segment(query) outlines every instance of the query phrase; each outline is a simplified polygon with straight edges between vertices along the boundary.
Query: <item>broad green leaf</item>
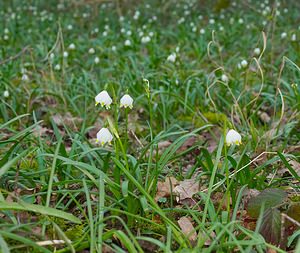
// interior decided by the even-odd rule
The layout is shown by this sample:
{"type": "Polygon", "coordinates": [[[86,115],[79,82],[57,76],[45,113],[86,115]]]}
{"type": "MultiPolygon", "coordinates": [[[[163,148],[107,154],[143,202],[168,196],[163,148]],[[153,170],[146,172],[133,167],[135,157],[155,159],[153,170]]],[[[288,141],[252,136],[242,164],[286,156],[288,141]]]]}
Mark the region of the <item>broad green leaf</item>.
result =
{"type": "Polygon", "coordinates": [[[63,211],[48,207],[38,205],[30,204],[24,202],[20,203],[13,203],[5,201],[1,201],[0,204],[0,210],[18,210],[34,212],[39,213],[43,215],[46,215],[53,216],[68,220],[75,223],[79,224],[81,223],[80,219],[79,219],[71,214],[67,213],[63,211]]]}
{"type": "Polygon", "coordinates": [[[260,210],[263,204],[264,203],[266,211],[269,208],[274,207],[280,204],[284,201],[287,196],[287,194],[282,190],[280,189],[270,188],[264,190],[258,195],[255,197],[251,198],[248,204],[247,210],[248,214],[256,219],[259,215],[260,210]]]}
{"type": "Polygon", "coordinates": [[[260,233],[262,234],[266,241],[274,245],[278,245],[280,243],[281,225],[281,215],[279,210],[275,208],[268,208],[264,213],[261,227],[260,228],[260,233]]]}

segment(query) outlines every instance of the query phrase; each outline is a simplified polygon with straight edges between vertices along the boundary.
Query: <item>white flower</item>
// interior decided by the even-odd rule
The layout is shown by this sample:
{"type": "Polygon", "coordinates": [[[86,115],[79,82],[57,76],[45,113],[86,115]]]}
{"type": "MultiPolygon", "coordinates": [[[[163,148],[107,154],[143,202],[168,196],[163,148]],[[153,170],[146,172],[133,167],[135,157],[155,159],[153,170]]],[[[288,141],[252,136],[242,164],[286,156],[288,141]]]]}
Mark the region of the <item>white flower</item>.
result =
{"type": "Polygon", "coordinates": [[[54,67],[55,70],[59,71],[61,68],[59,64],[56,64],[54,67]]]}
{"type": "Polygon", "coordinates": [[[256,48],[254,49],[254,53],[256,56],[260,55],[261,51],[260,48],[256,48]]]}
{"type": "Polygon", "coordinates": [[[131,36],[132,34],[132,33],[129,29],[126,33],[127,36],[131,36]]]}
{"type": "Polygon", "coordinates": [[[95,106],[99,104],[103,107],[104,106],[107,108],[105,109],[109,109],[112,102],[112,100],[110,96],[109,95],[105,89],[104,91],[100,92],[95,98],[95,106]]]}
{"type": "Polygon", "coordinates": [[[9,40],[9,37],[6,33],[3,37],[3,40],[7,40],[5,41],[9,40]]]}
{"type": "Polygon", "coordinates": [[[296,34],[292,34],[291,39],[291,41],[296,41],[297,37],[296,39],[296,34]]]}
{"type": "Polygon", "coordinates": [[[172,62],[174,63],[176,60],[176,53],[172,53],[167,57],[167,61],[172,62]]]}
{"type": "Polygon", "coordinates": [[[241,63],[240,63],[243,68],[246,68],[248,64],[249,63],[245,60],[242,60],[241,63]]]}
{"type": "Polygon", "coordinates": [[[242,143],[241,140],[241,135],[236,131],[232,129],[230,130],[229,130],[226,136],[226,143],[228,146],[230,145],[237,144],[235,145],[240,145],[242,143]]]}
{"type": "Polygon", "coordinates": [[[227,83],[229,79],[227,75],[223,74],[222,73],[221,80],[226,83],[227,83]]]}
{"type": "Polygon", "coordinates": [[[209,22],[210,24],[214,24],[215,22],[215,20],[214,19],[210,19],[209,22]]]}
{"type": "Polygon", "coordinates": [[[141,38],[141,42],[144,44],[145,44],[151,41],[151,38],[149,36],[145,36],[141,38]]]}
{"type": "Polygon", "coordinates": [[[6,98],[10,96],[8,95],[10,95],[8,90],[5,90],[3,94],[3,96],[6,98]]]}
{"type": "Polygon", "coordinates": [[[201,28],[203,29],[200,29],[200,34],[205,34],[205,29],[201,28]]]}
{"type": "Polygon", "coordinates": [[[95,49],[94,48],[90,48],[88,52],[90,54],[94,54],[95,53],[95,49]]]}
{"type": "Polygon", "coordinates": [[[22,76],[22,81],[28,81],[29,79],[28,75],[24,73],[22,76]]]}
{"type": "Polygon", "coordinates": [[[107,128],[102,128],[97,134],[97,138],[96,142],[98,142],[103,146],[107,143],[109,143],[110,144],[113,138],[112,134],[110,132],[107,128]]]}
{"type": "Polygon", "coordinates": [[[68,52],[66,51],[63,52],[63,57],[66,58],[68,57],[68,52]]]}
{"type": "Polygon", "coordinates": [[[239,18],[238,22],[239,24],[243,24],[244,22],[245,21],[241,18],[239,18]]]}
{"type": "Polygon", "coordinates": [[[94,62],[96,64],[98,64],[100,61],[99,57],[95,57],[94,62]]]}
{"type": "Polygon", "coordinates": [[[282,32],[284,33],[281,33],[281,38],[283,39],[287,37],[287,33],[286,32],[282,32]]]}
{"type": "Polygon", "coordinates": [[[4,31],[5,34],[9,34],[9,29],[7,28],[5,28],[4,31]]]}
{"type": "Polygon", "coordinates": [[[74,43],[71,43],[68,48],[71,50],[75,50],[76,47],[74,43]]]}
{"type": "Polygon", "coordinates": [[[125,94],[120,100],[120,107],[124,107],[125,108],[129,107],[131,110],[133,106],[133,100],[131,96],[127,94],[125,94]]]}
{"type": "Polygon", "coordinates": [[[55,56],[54,53],[51,53],[49,56],[51,60],[53,60],[55,56]]]}
{"type": "Polygon", "coordinates": [[[73,27],[70,23],[67,27],[68,30],[72,30],[73,28],[73,27]]]}
{"type": "Polygon", "coordinates": [[[124,43],[125,46],[131,46],[131,41],[127,39],[124,43]]]}
{"type": "Polygon", "coordinates": [[[116,46],[112,46],[111,50],[112,48],[112,51],[116,51],[117,47],[116,49],[116,46]]]}

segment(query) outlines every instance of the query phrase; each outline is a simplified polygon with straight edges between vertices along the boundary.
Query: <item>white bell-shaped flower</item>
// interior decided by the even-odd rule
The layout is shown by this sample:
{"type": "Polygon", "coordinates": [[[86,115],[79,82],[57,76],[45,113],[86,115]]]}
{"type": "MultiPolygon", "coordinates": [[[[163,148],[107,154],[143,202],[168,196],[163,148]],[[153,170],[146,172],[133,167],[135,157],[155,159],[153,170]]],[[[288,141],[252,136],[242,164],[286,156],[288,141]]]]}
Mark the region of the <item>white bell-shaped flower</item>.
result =
{"type": "Polygon", "coordinates": [[[254,49],[254,53],[256,56],[260,55],[261,51],[260,48],[256,48],[254,49]]]}
{"type": "Polygon", "coordinates": [[[245,68],[249,65],[248,64],[247,60],[242,60],[241,63],[240,63],[243,68],[245,68]]]}
{"type": "Polygon", "coordinates": [[[224,74],[222,74],[221,79],[223,82],[227,83],[229,80],[228,76],[224,74]]]}
{"type": "Polygon", "coordinates": [[[131,110],[133,107],[133,100],[131,96],[127,94],[125,94],[120,100],[120,107],[124,107],[125,108],[129,107],[131,110]]]}
{"type": "Polygon", "coordinates": [[[103,146],[107,143],[109,143],[110,144],[113,138],[112,134],[110,133],[109,129],[105,128],[102,128],[97,134],[97,138],[96,142],[98,142],[103,146]]]}
{"type": "Polygon", "coordinates": [[[100,92],[95,98],[95,105],[96,107],[99,103],[103,108],[105,105],[106,109],[109,109],[112,102],[112,100],[110,96],[109,95],[105,89],[104,91],[100,92]]]}
{"type": "Polygon", "coordinates": [[[230,130],[229,130],[226,136],[226,143],[228,146],[230,145],[237,144],[235,145],[240,145],[242,143],[241,140],[241,135],[236,131],[232,129],[230,130]]]}
{"type": "Polygon", "coordinates": [[[176,60],[176,53],[172,53],[167,57],[167,61],[172,62],[174,63],[176,60]]]}

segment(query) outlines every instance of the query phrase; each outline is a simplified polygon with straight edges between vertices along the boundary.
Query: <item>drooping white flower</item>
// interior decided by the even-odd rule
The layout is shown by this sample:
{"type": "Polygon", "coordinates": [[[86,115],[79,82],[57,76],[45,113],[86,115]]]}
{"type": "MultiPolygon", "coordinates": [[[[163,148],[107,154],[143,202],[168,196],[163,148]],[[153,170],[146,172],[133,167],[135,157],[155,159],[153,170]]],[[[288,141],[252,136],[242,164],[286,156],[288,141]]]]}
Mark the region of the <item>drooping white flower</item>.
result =
{"type": "Polygon", "coordinates": [[[71,50],[75,50],[76,48],[75,44],[73,43],[72,43],[67,47],[71,50]]]}
{"type": "Polygon", "coordinates": [[[125,46],[131,46],[131,41],[127,39],[124,43],[125,46]]]}
{"type": "Polygon", "coordinates": [[[261,52],[260,48],[255,48],[254,51],[254,55],[258,56],[258,54],[259,56],[261,52]]]}
{"type": "Polygon", "coordinates": [[[98,94],[95,98],[95,106],[99,104],[103,107],[105,106],[107,110],[108,109],[109,109],[112,102],[112,100],[110,96],[109,95],[106,90],[104,90],[98,94]]]}
{"type": "Polygon", "coordinates": [[[151,41],[151,40],[150,36],[144,36],[141,38],[141,42],[144,44],[145,44],[151,41]]]}
{"type": "Polygon", "coordinates": [[[28,75],[25,73],[23,74],[21,79],[23,80],[21,81],[28,81],[29,79],[28,75]]]}
{"type": "Polygon", "coordinates": [[[63,53],[63,57],[65,58],[69,57],[67,56],[69,55],[67,51],[64,51],[63,53]]]}
{"type": "Polygon", "coordinates": [[[55,70],[59,71],[61,69],[60,64],[56,64],[54,67],[55,70]]]}
{"type": "Polygon", "coordinates": [[[116,51],[117,50],[116,46],[112,46],[111,50],[112,48],[112,51],[116,51]]]}
{"type": "Polygon", "coordinates": [[[90,54],[94,54],[95,53],[95,49],[94,48],[90,48],[88,52],[90,54]]]}
{"type": "Polygon", "coordinates": [[[100,62],[100,58],[99,57],[95,57],[94,62],[96,64],[98,64],[100,62]]]}
{"type": "Polygon", "coordinates": [[[102,128],[97,134],[97,138],[96,142],[98,142],[103,146],[107,143],[109,143],[110,144],[113,138],[112,134],[110,133],[109,129],[105,128],[102,128]]]}
{"type": "Polygon", "coordinates": [[[205,34],[205,29],[201,28],[203,29],[200,29],[200,34],[205,34]]]}
{"type": "Polygon", "coordinates": [[[292,34],[291,39],[291,41],[296,41],[297,39],[296,34],[292,34]]]}
{"type": "Polygon", "coordinates": [[[229,80],[228,76],[224,74],[222,74],[221,79],[223,82],[227,83],[229,80]]]}
{"type": "Polygon", "coordinates": [[[287,37],[287,33],[286,32],[282,32],[284,33],[281,33],[281,39],[283,39],[287,37]]]}
{"type": "Polygon", "coordinates": [[[68,30],[72,30],[73,28],[73,27],[70,23],[67,27],[68,30]]]}
{"type": "Polygon", "coordinates": [[[127,94],[125,94],[120,100],[120,105],[121,109],[122,107],[127,108],[128,106],[131,110],[133,106],[133,100],[131,96],[127,94]]]}
{"type": "Polygon", "coordinates": [[[5,90],[3,94],[4,97],[6,98],[10,97],[8,96],[10,95],[8,90],[5,90]]]}
{"type": "Polygon", "coordinates": [[[229,130],[226,136],[226,143],[228,146],[230,145],[237,144],[235,145],[240,145],[242,143],[241,140],[241,135],[236,131],[232,129],[230,130],[229,130]]]}
{"type": "Polygon", "coordinates": [[[172,62],[174,63],[176,60],[176,53],[172,53],[167,57],[167,61],[172,62]]]}
{"type": "Polygon", "coordinates": [[[248,62],[246,60],[242,60],[241,63],[240,63],[243,68],[246,68],[248,66],[248,62]]]}

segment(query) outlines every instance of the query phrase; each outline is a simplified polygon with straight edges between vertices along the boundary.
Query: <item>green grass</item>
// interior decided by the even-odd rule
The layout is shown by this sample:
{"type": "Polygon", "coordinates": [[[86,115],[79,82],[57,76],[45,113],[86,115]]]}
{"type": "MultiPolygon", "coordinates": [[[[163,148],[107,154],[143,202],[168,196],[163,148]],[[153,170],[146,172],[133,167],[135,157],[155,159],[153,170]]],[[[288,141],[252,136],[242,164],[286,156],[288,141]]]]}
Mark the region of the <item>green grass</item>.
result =
{"type": "Polygon", "coordinates": [[[268,248],[278,252],[299,251],[300,200],[299,196],[300,156],[300,84],[300,28],[297,22],[299,4],[295,1],[224,1],[156,1],[66,1],[63,5],[58,1],[14,1],[0,1],[0,252],[188,252],[266,252],[268,248]],[[192,178],[199,183],[199,189],[188,202],[182,203],[172,192],[157,200],[161,182],[168,182],[168,176],[181,182],[192,178]],[[112,143],[102,146],[96,143],[96,133],[103,127],[108,128],[114,137],[112,143]],[[95,95],[106,89],[113,100],[110,110],[95,104],[95,95]],[[225,140],[228,129],[234,129],[242,135],[242,145],[227,146],[225,140]],[[188,234],[184,233],[177,221],[187,216],[195,229],[188,234]],[[120,108],[120,98],[127,93],[134,99],[133,109],[120,108]],[[261,191],[261,195],[249,201],[246,196],[249,189],[261,191]],[[172,53],[176,53],[175,63],[167,59],[172,53]],[[238,68],[242,60],[247,60],[248,66],[238,68]],[[190,242],[189,235],[197,233],[196,240],[190,242]],[[150,37],[150,42],[142,43],[142,37],[150,37]],[[255,207],[256,215],[251,214],[251,205],[255,207]],[[255,48],[260,48],[260,54],[254,54],[255,48]],[[56,245],[51,240],[63,240],[56,245]],[[130,46],[125,45],[125,40],[130,40],[130,46]],[[72,42],[76,48],[69,49],[72,42]]]}

